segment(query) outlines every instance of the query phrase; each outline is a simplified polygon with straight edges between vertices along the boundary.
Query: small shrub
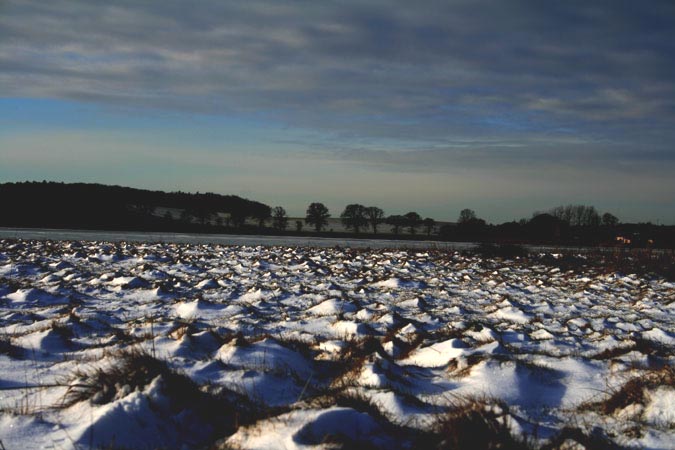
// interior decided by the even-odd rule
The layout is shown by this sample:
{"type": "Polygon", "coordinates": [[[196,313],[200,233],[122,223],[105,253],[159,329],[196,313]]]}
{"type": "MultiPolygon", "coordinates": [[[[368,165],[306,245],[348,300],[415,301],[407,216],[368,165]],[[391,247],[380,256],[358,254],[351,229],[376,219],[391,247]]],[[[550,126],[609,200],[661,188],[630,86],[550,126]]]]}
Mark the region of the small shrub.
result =
{"type": "Polygon", "coordinates": [[[518,450],[531,448],[524,438],[513,436],[508,425],[508,410],[505,405],[484,400],[468,399],[457,404],[448,412],[438,417],[430,433],[421,438],[424,440],[415,447],[443,450],[478,449],[493,449],[518,450]]]}
{"type": "Polygon", "coordinates": [[[623,409],[632,404],[644,404],[645,400],[645,389],[654,389],[660,386],[664,386],[675,387],[675,368],[669,366],[665,366],[660,369],[650,371],[628,381],[621,387],[611,393],[610,397],[603,401],[593,403],[585,405],[587,408],[599,411],[605,414],[611,414],[618,410],[623,409]]]}
{"type": "MultiPolygon", "coordinates": [[[[198,437],[206,443],[235,432],[240,424],[252,423],[267,414],[255,408],[248,398],[223,388],[215,389],[210,392],[203,390],[189,378],[170,369],[165,362],[157,359],[141,351],[135,350],[123,353],[116,362],[105,368],[98,368],[89,372],[81,371],[76,372],[77,384],[71,385],[62,402],[64,408],[83,401],[89,401],[95,404],[107,404],[125,396],[132,392],[142,390],[160,376],[161,391],[167,400],[168,412],[176,417],[194,417],[202,424],[209,425],[212,431],[211,435],[198,437]]],[[[182,431],[188,436],[190,432],[188,420],[186,429],[182,431]]],[[[176,426],[180,428],[180,424],[176,421],[176,426]]]]}

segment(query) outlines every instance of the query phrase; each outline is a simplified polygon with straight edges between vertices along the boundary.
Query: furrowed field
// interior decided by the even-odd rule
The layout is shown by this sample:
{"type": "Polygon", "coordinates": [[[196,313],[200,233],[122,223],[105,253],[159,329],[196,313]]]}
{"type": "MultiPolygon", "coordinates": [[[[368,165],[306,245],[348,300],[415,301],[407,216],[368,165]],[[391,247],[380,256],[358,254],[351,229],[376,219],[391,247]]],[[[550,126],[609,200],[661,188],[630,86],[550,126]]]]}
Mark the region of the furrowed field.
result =
{"type": "Polygon", "coordinates": [[[481,256],[449,251],[203,245],[41,241],[0,239],[0,440],[7,450],[38,448],[257,448],[261,449],[326,448],[672,448],[675,437],[675,283],[657,275],[588,263],[582,256],[539,254],[515,257],[481,256]]]}

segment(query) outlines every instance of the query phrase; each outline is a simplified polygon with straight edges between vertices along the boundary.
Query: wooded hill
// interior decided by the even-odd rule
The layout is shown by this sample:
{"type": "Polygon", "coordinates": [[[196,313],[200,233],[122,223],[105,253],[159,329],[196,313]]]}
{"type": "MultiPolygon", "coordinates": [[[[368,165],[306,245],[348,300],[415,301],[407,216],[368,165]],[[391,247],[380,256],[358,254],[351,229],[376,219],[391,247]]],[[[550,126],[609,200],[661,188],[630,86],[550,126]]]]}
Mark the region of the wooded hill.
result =
{"type": "Polygon", "coordinates": [[[23,227],[129,230],[180,231],[193,231],[200,226],[199,219],[219,213],[224,215],[233,227],[243,227],[247,218],[270,217],[270,207],[262,203],[231,195],[221,195],[210,193],[195,193],[151,191],[126,187],[83,183],[21,182],[0,184],[0,226],[23,227]],[[159,208],[177,210],[197,219],[196,223],[176,221],[178,217],[160,216],[152,213],[159,208]]]}

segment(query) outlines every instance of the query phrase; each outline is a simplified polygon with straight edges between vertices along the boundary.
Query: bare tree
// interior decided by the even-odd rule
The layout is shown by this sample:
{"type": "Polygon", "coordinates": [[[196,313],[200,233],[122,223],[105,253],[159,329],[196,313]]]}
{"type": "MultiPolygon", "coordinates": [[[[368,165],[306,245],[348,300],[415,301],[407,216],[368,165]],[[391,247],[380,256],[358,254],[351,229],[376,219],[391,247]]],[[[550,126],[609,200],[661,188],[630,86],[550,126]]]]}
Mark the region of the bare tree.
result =
{"type": "Polygon", "coordinates": [[[399,234],[401,228],[407,224],[407,220],[404,216],[398,215],[392,215],[386,219],[385,223],[392,226],[391,230],[395,235],[399,234]]]}
{"type": "Polygon", "coordinates": [[[308,224],[313,225],[316,231],[320,232],[326,224],[327,226],[328,220],[327,220],[330,216],[328,208],[322,203],[315,202],[310,204],[306,212],[306,218],[305,220],[308,224]]]}
{"type": "Polygon", "coordinates": [[[436,224],[436,221],[432,218],[426,218],[422,221],[422,225],[424,226],[427,236],[430,236],[433,231],[436,224]]]}
{"type": "Polygon", "coordinates": [[[594,206],[576,205],[568,205],[564,206],[559,206],[549,210],[549,214],[559,219],[564,221],[571,226],[590,226],[592,227],[600,225],[601,220],[600,216],[594,206]]]}
{"type": "Polygon", "coordinates": [[[603,214],[602,219],[602,224],[609,227],[613,227],[619,224],[619,220],[617,217],[612,214],[608,212],[607,212],[603,214]]]}
{"type": "Polygon", "coordinates": [[[258,222],[259,229],[264,227],[266,222],[271,216],[271,211],[268,207],[266,210],[260,209],[259,211],[255,211],[254,216],[253,216],[258,222]]]}
{"type": "Polygon", "coordinates": [[[384,211],[378,207],[370,206],[365,209],[365,216],[368,222],[372,228],[374,234],[377,234],[377,228],[379,224],[383,222],[384,218],[384,211]]]}
{"type": "Polygon", "coordinates": [[[406,221],[406,225],[408,228],[410,234],[415,234],[417,227],[421,224],[422,220],[421,216],[415,212],[409,212],[404,215],[406,221]]]}
{"type": "Polygon", "coordinates": [[[355,233],[359,233],[360,229],[368,225],[368,221],[365,214],[366,209],[363,205],[357,204],[348,204],[343,212],[340,217],[343,224],[347,229],[353,229],[355,233]]]}
{"type": "Polygon", "coordinates": [[[285,230],[288,225],[288,218],[286,212],[284,208],[280,206],[277,206],[272,209],[273,227],[278,230],[285,230]]]}
{"type": "Polygon", "coordinates": [[[467,209],[469,208],[461,210],[458,220],[458,223],[462,224],[463,223],[467,223],[471,221],[476,219],[476,215],[474,211],[470,209],[467,209]]]}

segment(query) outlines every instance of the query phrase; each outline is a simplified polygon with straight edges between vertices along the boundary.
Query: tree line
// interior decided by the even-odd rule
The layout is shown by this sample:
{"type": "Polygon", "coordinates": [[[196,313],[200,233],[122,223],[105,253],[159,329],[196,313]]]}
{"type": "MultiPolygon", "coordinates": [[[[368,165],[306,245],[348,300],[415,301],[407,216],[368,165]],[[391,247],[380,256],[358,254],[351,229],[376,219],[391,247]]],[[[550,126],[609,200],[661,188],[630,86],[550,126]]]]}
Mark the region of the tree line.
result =
{"type": "MultiPolygon", "coordinates": [[[[403,215],[393,215],[386,217],[384,212],[381,208],[374,206],[366,206],[359,204],[348,204],[340,215],[340,220],[344,227],[358,234],[365,229],[371,229],[373,234],[377,234],[380,225],[384,224],[391,225],[391,231],[395,234],[399,234],[402,228],[407,228],[410,234],[415,234],[420,226],[424,226],[428,235],[430,235],[436,223],[434,219],[428,218],[424,219],[416,212],[409,212],[403,215]]],[[[309,224],[314,226],[315,231],[321,232],[328,223],[330,216],[328,208],[324,204],[317,202],[309,204],[306,213],[305,221],[309,224]]]]}
{"type": "MultiPolygon", "coordinates": [[[[326,230],[332,216],[328,208],[321,202],[313,202],[307,207],[304,218],[291,220],[282,205],[273,207],[236,196],[205,193],[164,192],[84,183],[25,182],[0,184],[0,226],[12,226],[128,230],[216,232],[302,234],[306,224],[316,233],[346,234],[341,231],[326,230]]],[[[445,240],[474,241],[541,242],[579,244],[610,243],[620,237],[624,242],[647,243],[656,240],[659,245],[673,246],[674,227],[659,227],[648,224],[621,224],[618,218],[609,212],[600,213],[595,207],[584,205],[565,205],[534,213],[531,218],[494,225],[488,223],[469,208],[461,209],[455,223],[442,223],[413,211],[402,214],[387,215],[380,207],[352,203],[347,205],[337,218],[348,233],[355,235],[400,235],[406,232],[405,238],[431,238],[445,240]]]]}

